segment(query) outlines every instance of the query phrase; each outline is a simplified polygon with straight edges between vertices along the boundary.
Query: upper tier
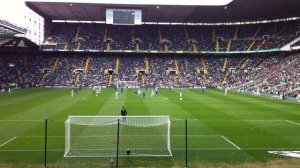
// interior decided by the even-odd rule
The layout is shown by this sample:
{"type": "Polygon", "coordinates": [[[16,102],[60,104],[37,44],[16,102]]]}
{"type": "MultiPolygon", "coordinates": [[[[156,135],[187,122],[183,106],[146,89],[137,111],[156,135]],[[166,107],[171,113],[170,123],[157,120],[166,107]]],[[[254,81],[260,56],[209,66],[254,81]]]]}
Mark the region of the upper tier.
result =
{"type": "Polygon", "coordinates": [[[43,48],[56,50],[58,49],[77,50],[137,50],[176,51],[243,51],[250,51],[272,49],[278,49],[289,43],[300,35],[299,21],[293,21],[289,22],[283,22],[263,24],[247,25],[221,26],[193,26],[181,25],[177,26],[171,25],[152,25],[130,26],[122,26],[98,24],[81,24],[59,23],[55,23],[52,30],[50,31],[50,35],[46,38],[45,43],[50,44],[58,44],[56,45],[44,45],[43,48]]]}

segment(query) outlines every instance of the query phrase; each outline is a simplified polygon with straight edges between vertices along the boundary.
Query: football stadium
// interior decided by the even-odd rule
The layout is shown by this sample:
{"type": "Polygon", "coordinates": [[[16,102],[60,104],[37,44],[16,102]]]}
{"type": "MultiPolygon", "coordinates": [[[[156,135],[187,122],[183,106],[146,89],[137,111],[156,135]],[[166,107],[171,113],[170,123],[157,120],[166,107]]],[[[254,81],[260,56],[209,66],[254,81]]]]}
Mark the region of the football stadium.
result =
{"type": "Polygon", "coordinates": [[[294,0],[171,0],[159,0],[155,1],[143,0],[84,0],[20,0],[16,1],[0,1],[0,168],[36,168],[41,167],[58,168],[88,168],[137,167],[141,168],[226,167],[268,167],[300,167],[300,0],[294,0]]]}

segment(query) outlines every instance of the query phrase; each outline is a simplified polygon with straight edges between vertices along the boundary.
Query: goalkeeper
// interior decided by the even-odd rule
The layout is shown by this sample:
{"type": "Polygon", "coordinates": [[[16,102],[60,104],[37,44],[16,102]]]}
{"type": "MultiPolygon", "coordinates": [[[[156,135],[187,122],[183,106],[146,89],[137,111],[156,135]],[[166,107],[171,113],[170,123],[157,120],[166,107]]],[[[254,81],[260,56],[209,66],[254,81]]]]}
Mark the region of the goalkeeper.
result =
{"type": "Polygon", "coordinates": [[[121,110],[121,114],[123,122],[126,121],[127,111],[124,106],[123,106],[121,110]]]}

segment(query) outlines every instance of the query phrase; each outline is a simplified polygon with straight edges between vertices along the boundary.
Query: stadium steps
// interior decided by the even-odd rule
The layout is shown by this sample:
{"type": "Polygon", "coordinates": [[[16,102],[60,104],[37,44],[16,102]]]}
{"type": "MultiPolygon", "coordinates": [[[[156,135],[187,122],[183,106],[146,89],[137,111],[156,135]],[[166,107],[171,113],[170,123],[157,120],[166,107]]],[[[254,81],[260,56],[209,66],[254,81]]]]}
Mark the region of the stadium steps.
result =
{"type": "Polygon", "coordinates": [[[205,72],[206,70],[205,74],[208,73],[208,70],[204,59],[202,57],[201,59],[202,67],[203,65],[205,72]]]}
{"type": "Polygon", "coordinates": [[[265,38],[259,46],[258,46],[256,50],[260,50],[261,47],[265,44],[267,40],[265,38]]]}
{"type": "Polygon", "coordinates": [[[228,59],[226,57],[224,60],[222,71],[225,72],[227,67],[228,61],[228,59]]]}
{"type": "Polygon", "coordinates": [[[120,61],[118,57],[116,60],[116,62],[115,73],[118,74],[119,66],[120,61]]]}
{"type": "Polygon", "coordinates": [[[202,76],[207,85],[209,84],[209,83],[205,74],[202,76]]]}
{"type": "Polygon", "coordinates": [[[234,33],[234,35],[233,39],[236,40],[237,38],[238,33],[239,29],[237,26],[234,33]]]}
{"type": "Polygon", "coordinates": [[[208,70],[204,59],[202,58],[201,57],[202,66],[203,66],[205,71],[203,76],[202,76],[204,80],[206,83],[207,84],[209,84],[206,74],[208,73],[208,70]]]}
{"type": "Polygon", "coordinates": [[[19,80],[21,84],[25,85],[25,83],[23,75],[21,69],[18,69],[17,72],[19,80]]]}
{"type": "Polygon", "coordinates": [[[216,43],[216,52],[219,52],[220,46],[219,40],[217,38],[216,43]]]}
{"type": "Polygon", "coordinates": [[[180,74],[178,62],[175,58],[174,62],[176,69],[177,75],[180,74]]]}
{"type": "Polygon", "coordinates": [[[80,48],[80,44],[81,46],[80,42],[77,42],[77,46],[76,49],[79,50],[80,48]]]}
{"type": "Polygon", "coordinates": [[[198,49],[195,43],[192,44],[193,50],[195,52],[199,51],[198,50],[198,49]]]}
{"type": "Polygon", "coordinates": [[[52,72],[56,70],[59,60],[59,56],[57,56],[55,61],[52,67],[52,72]]]}
{"type": "Polygon", "coordinates": [[[112,84],[112,77],[113,79],[112,75],[109,75],[108,84],[108,86],[111,86],[112,84]]]}
{"type": "Polygon", "coordinates": [[[75,37],[75,41],[77,42],[79,37],[80,31],[80,24],[77,29],[77,31],[75,37]]]}
{"type": "Polygon", "coordinates": [[[249,62],[249,58],[247,58],[240,66],[238,70],[238,72],[239,74],[240,70],[244,69],[248,63],[249,62]]]}
{"type": "Polygon", "coordinates": [[[44,81],[47,75],[47,73],[44,73],[38,83],[39,83],[40,86],[44,81]]]}
{"type": "MultiPolygon", "coordinates": [[[[106,25],[105,28],[104,35],[103,39],[106,40],[107,40],[108,29],[106,25]]],[[[106,50],[110,50],[111,46],[109,42],[106,42],[106,50]]]]}
{"type": "Polygon", "coordinates": [[[254,44],[255,44],[256,40],[254,39],[248,48],[247,51],[250,51],[254,44]]]}
{"type": "Polygon", "coordinates": [[[165,42],[164,45],[164,51],[168,52],[168,46],[165,42]]]}
{"type": "Polygon", "coordinates": [[[216,39],[216,33],[215,28],[213,28],[212,35],[212,40],[216,39]]]}
{"type": "Polygon", "coordinates": [[[261,61],[256,65],[255,66],[254,68],[260,67],[267,59],[268,61],[268,58],[265,58],[265,59],[261,61]]]}
{"type": "Polygon", "coordinates": [[[69,44],[65,43],[64,48],[64,50],[67,50],[68,49],[68,45],[69,44]]]}
{"type": "Polygon", "coordinates": [[[85,64],[84,70],[84,74],[86,74],[88,70],[90,61],[90,57],[88,56],[86,61],[85,64]]]}
{"type": "Polygon", "coordinates": [[[134,41],[136,45],[135,47],[137,51],[140,50],[140,46],[139,42],[135,42],[135,38],[136,38],[135,35],[135,31],[133,27],[131,32],[132,34],[131,40],[133,43],[134,41]]]}
{"type": "Polygon", "coordinates": [[[256,42],[256,39],[255,39],[261,30],[261,26],[260,26],[255,33],[252,38],[253,41],[252,42],[248,48],[247,51],[250,51],[256,42]]]}
{"type": "Polygon", "coordinates": [[[208,71],[205,60],[202,58],[201,57],[201,62],[204,69],[204,74],[202,76],[204,80],[207,85],[209,84],[209,82],[206,75],[208,72],[208,71]]]}
{"type": "Polygon", "coordinates": [[[252,38],[254,41],[257,35],[258,35],[261,30],[261,26],[260,26],[253,36],[252,38]]]}
{"type": "Polygon", "coordinates": [[[225,75],[220,85],[221,86],[222,86],[227,82],[227,78],[230,73],[228,70],[225,74],[225,75]]]}
{"type": "Polygon", "coordinates": [[[75,79],[73,84],[75,87],[78,83],[80,76],[79,72],[75,77],[75,79]]]}
{"type": "Polygon", "coordinates": [[[161,44],[163,41],[163,40],[161,32],[159,26],[158,28],[158,34],[160,42],[161,44]]]}
{"type": "Polygon", "coordinates": [[[146,74],[149,74],[149,62],[147,57],[144,58],[145,65],[146,67],[145,66],[146,72],[146,74]]]}
{"type": "Polygon", "coordinates": [[[175,75],[173,77],[174,85],[177,86],[178,86],[177,79],[175,75]]]}
{"type": "Polygon", "coordinates": [[[142,86],[145,86],[145,76],[143,74],[141,79],[142,81],[142,86]]]}
{"type": "Polygon", "coordinates": [[[110,50],[111,46],[110,47],[110,42],[107,42],[106,45],[106,50],[110,50]]]}
{"type": "Polygon", "coordinates": [[[232,40],[229,40],[227,46],[227,51],[228,53],[231,49],[231,46],[232,40]]]}

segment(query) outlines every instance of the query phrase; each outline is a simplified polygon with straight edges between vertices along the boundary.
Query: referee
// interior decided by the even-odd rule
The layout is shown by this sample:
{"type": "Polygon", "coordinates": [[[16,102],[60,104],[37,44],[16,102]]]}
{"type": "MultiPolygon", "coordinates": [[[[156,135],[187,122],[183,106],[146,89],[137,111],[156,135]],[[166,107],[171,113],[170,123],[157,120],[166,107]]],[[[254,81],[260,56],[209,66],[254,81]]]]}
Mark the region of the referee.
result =
{"type": "Polygon", "coordinates": [[[127,111],[124,106],[123,106],[121,110],[121,115],[124,123],[125,119],[126,121],[127,111]]]}

